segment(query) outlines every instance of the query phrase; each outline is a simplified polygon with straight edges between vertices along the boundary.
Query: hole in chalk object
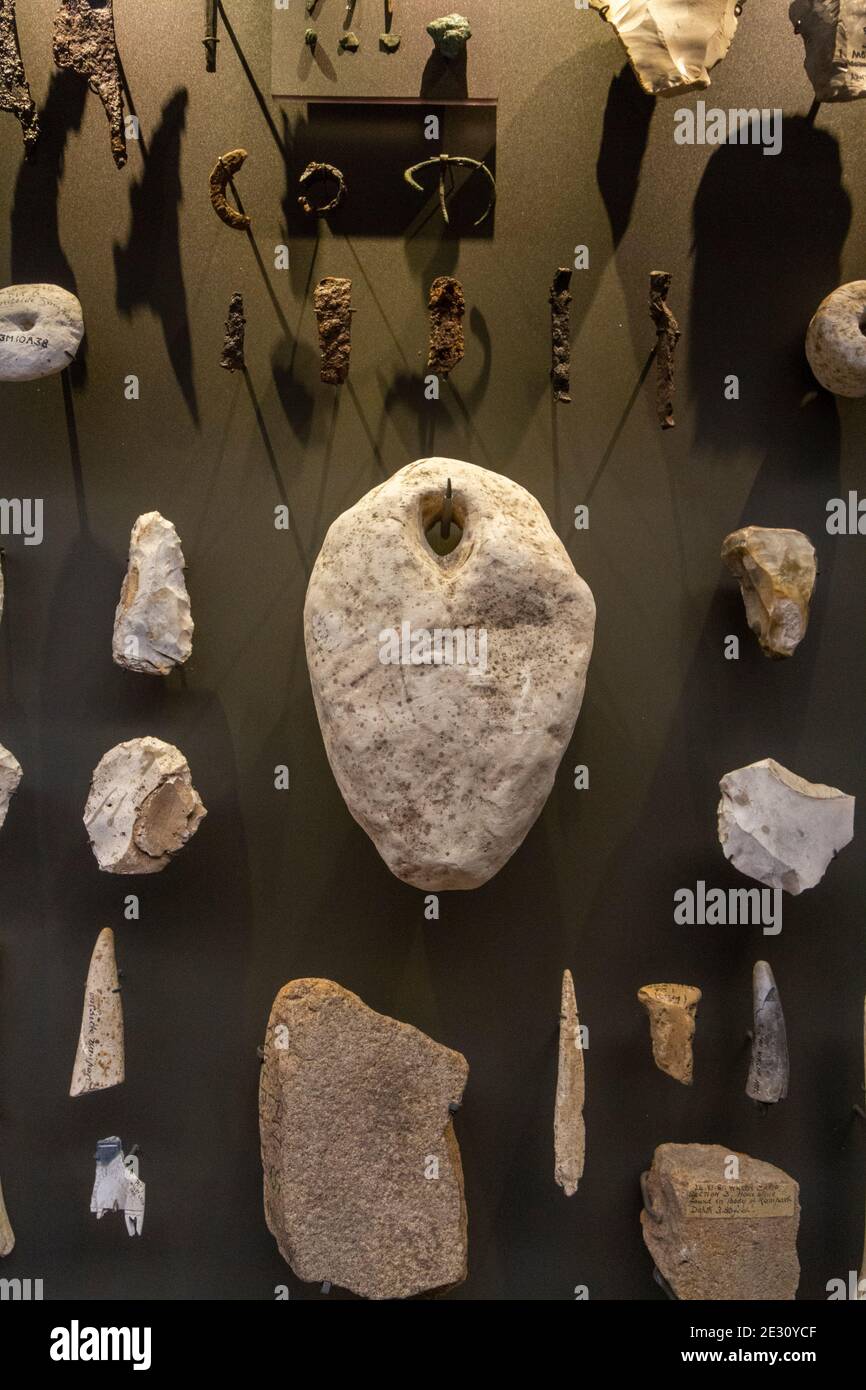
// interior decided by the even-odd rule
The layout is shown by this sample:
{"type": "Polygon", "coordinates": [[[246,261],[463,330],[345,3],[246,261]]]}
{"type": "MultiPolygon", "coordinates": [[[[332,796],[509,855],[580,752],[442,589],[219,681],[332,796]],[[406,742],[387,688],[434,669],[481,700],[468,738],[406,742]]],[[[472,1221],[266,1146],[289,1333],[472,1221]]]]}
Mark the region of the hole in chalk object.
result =
{"type": "Polygon", "coordinates": [[[445,498],[444,489],[440,491],[430,491],[420,499],[420,524],[426,543],[436,556],[445,557],[454,552],[461,542],[467,523],[467,512],[464,500],[455,492],[452,498],[452,511],[448,537],[442,535],[441,525],[445,498]]]}
{"type": "Polygon", "coordinates": [[[447,539],[441,534],[441,516],[425,531],[425,538],[428,544],[435,554],[442,556],[452,553],[458,546],[463,534],[462,529],[452,517],[449,535],[447,539]]]}
{"type": "Polygon", "coordinates": [[[18,328],[24,331],[29,331],[35,326],[36,318],[32,313],[23,312],[12,316],[12,320],[18,328]]]}

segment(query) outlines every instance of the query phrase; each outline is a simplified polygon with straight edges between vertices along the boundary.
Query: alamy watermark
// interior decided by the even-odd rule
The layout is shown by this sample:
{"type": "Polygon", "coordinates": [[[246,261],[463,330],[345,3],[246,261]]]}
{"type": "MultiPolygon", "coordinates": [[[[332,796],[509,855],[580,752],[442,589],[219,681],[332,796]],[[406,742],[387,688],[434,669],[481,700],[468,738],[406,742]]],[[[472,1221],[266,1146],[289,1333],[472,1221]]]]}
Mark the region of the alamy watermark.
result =
{"type": "Polygon", "coordinates": [[[44,536],[43,515],[44,508],[43,499],[12,499],[0,498],[0,536],[23,536],[25,545],[41,545],[44,536]]]}
{"type": "Polygon", "coordinates": [[[487,630],[482,628],[413,628],[407,620],[398,628],[382,629],[379,634],[379,662],[384,665],[407,665],[467,666],[486,673],[488,651],[487,630]]]}
{"type": "Polygon", "coordinates": [[[773,156],[781,153],[783,134],[783,113],[781,109],[735,108],[730,109],[708,108],[704,101],[700,100],[694,106],[675,110],[674,142],[680,145],[697,145],[750,144],[763,146],[763,154],[773,156]]]}
{"type": "Polygon", "coordinates": [[[776,936],[782,931],[782,889],[732,888],[727,890],[719,888],[707,888],[706,881],[698,880],[694,889],[681,888],[674,891],[674,923],[683,925],[761,926],[765,935],[776,936]]]}

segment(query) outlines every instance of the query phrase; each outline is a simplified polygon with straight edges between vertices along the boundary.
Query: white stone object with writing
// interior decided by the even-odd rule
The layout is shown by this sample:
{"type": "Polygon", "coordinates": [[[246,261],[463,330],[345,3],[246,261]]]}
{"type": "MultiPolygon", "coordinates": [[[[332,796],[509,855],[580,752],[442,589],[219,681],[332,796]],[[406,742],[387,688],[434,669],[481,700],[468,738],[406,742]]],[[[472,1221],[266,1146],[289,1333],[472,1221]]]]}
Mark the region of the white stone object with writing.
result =
{"type": "Polygon", "coordinates": [[[80,1030],[70,1090],[71,1097],[121,1084],[125,1078],[124,1024],[122,1002],[115,957],[114,934],[109,927],[100,932],[93,951],[87,978],[80,1030]]]}
{"type": "Polygon", "coordinates": [[[0,290],[0,381],[27,381],[46,377],[62,371],[75,359],[84,331],[82,307],[77,298],[66,290],[51,284],[10,285],[0,290]]]}

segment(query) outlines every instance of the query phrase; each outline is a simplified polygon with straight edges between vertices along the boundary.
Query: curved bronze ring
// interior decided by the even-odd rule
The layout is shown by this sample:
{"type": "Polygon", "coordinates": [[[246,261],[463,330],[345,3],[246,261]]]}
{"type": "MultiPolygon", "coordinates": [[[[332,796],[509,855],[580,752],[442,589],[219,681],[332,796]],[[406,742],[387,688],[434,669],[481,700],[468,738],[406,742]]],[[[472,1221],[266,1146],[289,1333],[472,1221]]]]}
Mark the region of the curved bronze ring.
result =
{"type": "Polygon", "coordinates": [[[347,192],[346,181],[341,171],[333,165],[322,162],[310,162],[299,178],[299,187],[302,191],[298,198],[298,202],[305,214],[323,216],[333,211],[339,206],[347,192]],[[319,205],[313,204],[303,191],[310,182],[318,178],[333,178],[337,184],[337,190],[329,202],[319,205]]]}
{"type": "Polygon", "coordinates": [[[468,157],[453,156],[443,153],[408,168],[404,172],[404,179],[414,188],[421,192],[425,191],[422,184],[414,177],[419,171],[427,167],[435,166],[439,168],[439,196],[440,206],[445,223],[449,224],[444,179],[445,171],[452,165],[471,168],[482,172],[490,183],[491,195],[487,208],[473,225],[480,226],[490,214],[496,200],[496,185],[494,177],[485,162],[468,157]]]}

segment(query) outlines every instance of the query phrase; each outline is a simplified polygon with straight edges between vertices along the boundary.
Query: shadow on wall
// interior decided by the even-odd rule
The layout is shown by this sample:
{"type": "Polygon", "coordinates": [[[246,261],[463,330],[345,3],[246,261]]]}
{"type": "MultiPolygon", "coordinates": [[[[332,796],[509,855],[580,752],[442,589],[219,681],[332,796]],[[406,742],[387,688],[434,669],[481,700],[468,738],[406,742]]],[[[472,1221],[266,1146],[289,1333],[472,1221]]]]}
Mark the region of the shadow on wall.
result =
{"type": "Polygon", "coordinates": [[[647,147],[652,117],[657,100],[643,91],[629,63],[611,80],[604,114],[601,141],[596,168],[597,183],[607,212],[614,248],[618,246],[628,227],[639,183],[642,164],[647,147]]]}
{"type": "Polygon", "coordinates": [[[199,412],[193,376],[193,355],[180,248],[178,209],[183,197],[179,170],[181,142],[185,127],[189,93],[183,88],[174,93],[163,108],[160,123],[154,135],[142,178],[130,187],[132,223],[126,247],[114,246],[117,310],[130,318],[139,307],[149,309],[160,321],[171,366],[193,421],[199,425],[199,412]]]}
{"type": "Polygon", "coordinates": [[[838,142],[801,116],[783,120],[781,153],[768,157],[759,145],[723,145],[710,158],[696,196],[693,210],[694,262],[688,356],[689,388],[696,402],[696,443],[736,447],[746,443],[779,446],[780,419],[783,440],[796,452],[801,426],[797,410],[770,409],[779,402],[797,403],[816,386],[806,366],[803,345],[808,322],[823,297],[840,282],[840,257],[851,220],[851,202],[843,186],[838,142]],[[736,373],[740,384],[740,399],[735,405],[724,397],[724,377],[736,373]]]}
{"type": "MultiPolygon", "coordinates": [[[[77,292],[76,276],[61,243],[58,210],[59,193],[65,170],[65,153],[69,134],[80,130],[87,94],[86,84],[69,71],[53,74],[44,108],[40,113],[41,136],[34,161],[23,160],[17,178],[10,221],[12,283],[53,283],[73,293],[77,292]]],[[[80,385],[86,380],[86,335],[69,372],[75,384],[80,385]]]]}

